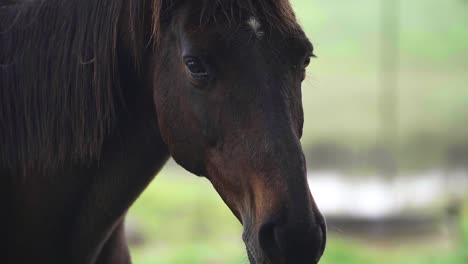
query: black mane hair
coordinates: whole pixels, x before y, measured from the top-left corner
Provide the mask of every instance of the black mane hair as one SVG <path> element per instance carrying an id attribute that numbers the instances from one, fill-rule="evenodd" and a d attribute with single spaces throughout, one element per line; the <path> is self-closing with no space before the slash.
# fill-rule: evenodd
<path id="1" fill-rule="evenodd" d="M 157 40 L 165 11 L 176 7 L 182 0 L 0 0 L 0 169 L 27 171 L 42 171 L 59 168 L 74 163 L 89 164 L 99 158 L 105 138 L 112 132 L 118 120 L 117 110 L 122 101 L 121 73 L 119 69 L 119 47 L 123 37 L 127 41 L 136 73 L 144 50 L 149 46 L 156 47 Z M 189 0 L 199 2 L 204 16 L 213 18 L 222 13 L 231 21 L 237 17 L 231 10 L 254 10 L 267 23 L 285 30 L 296 27 L 295 17 L 288 0 Z"/>
<path id="2" fill-rule="evenodd" d="M 135 62 L 138 57 L 138 51 L 142 49 L 141 30 L 144 18 L 143 0 L 26 0 L 10 1 L 0 0 L 0 168 L 24 170 L 29 169 L 40 170 L 62 166 L 68 162 L 88 162 L 99 156 L 105 137 L 115 125 L 118 100 L 120 94 L 117 43 L 120 36 L 118 31 L 124 17 L 128 22 L 128 36 L 133 47 Z"/>

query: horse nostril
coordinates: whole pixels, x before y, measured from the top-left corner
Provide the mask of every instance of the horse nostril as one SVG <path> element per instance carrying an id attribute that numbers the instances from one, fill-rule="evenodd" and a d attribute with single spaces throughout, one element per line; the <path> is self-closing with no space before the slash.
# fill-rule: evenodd
<path id="1" fill-rule="evenodd" d="M 262 250 L 270 257 L 274 257 L 273 254 L 280 254 L 279 250 L 280 250 L 278 243 L 278 236 L 275 231 L 275 226 L 276 226 L 273 222 L 269 222 L 264 224 L 260 227 L 258 236 L 259 244 Z"/>

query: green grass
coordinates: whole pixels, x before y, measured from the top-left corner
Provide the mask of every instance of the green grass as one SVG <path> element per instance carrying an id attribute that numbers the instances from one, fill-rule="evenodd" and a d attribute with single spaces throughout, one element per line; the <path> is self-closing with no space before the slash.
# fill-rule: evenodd
<path id="1" fill-rule="evenodd" d="M 190 175 L 180 169 L 175 169 L 173 164 L 156 178 L 143 195 L 131 209 L 129 220 L 140 227 L 144 235 L 146 242 L 144 246 L 135 248 L 133 252 L 135 263 L 149 263 L 153 264 L 164 263 L 241 263 L 244 258 L 241 237 L 241 226 L 233 216 L 206 179 Z"/>
<path id="2" fill-rule="evenodd" d="M 468 263 L 468 198 L 465 203 L 461 220 L 461 227 L 460 242 L 453 241 L 450 246 L 442 246 L 436 241 L 427 241 L 424 243 L 419 242 L 415 243 L 405 242 L 400 246 L 384 247 L 373 246 L 366 243 L 335 237 L 332 236 L 326 253 L 320 264 L 364 264 L 368 263 L 391 264 L 464 264 Z"/>

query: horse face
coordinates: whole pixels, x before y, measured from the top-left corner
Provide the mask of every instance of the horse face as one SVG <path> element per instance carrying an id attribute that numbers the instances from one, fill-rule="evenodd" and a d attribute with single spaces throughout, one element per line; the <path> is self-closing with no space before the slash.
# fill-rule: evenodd
<path id="1" fill-rule="evenodd" d="M 305 163 L 300 141 L 303 123 L 303 113 L 301 99 L 301 83 L 305 76 L 305 71 L 313 51 L 311 44 L 296 24 L 288 31 L 278 30 L 252 14 L 240 14 L 236 20 L 220 16 L 204 22 L 200 17 L 202 11 L 189 4 L 175 13 L 174 19 L 163 26 L 159 47 L 154 58 L 154 97 L 161 133 L 174 159 L 185 168 L 195 174 L 206 176 L 226 203 L 244 226 L 243 236 L 251 263 L 265 264 L 270 263 L 317 263 L 323 252 L 326 234 L 324 221 L 315 204 L 307 184 Z"/>

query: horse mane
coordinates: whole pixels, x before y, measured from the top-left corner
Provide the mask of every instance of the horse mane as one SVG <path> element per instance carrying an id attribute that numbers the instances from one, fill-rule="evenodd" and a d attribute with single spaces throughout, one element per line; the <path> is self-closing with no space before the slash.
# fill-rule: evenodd
<path id="1" fill-rule="evenodd" d="M 145 44 L 142 31 L 144 27 L 145 5 L 143 0 L 0 0 L 0 167 L 22 171 L 31 170 L 37 172 L 61 167 L 76 162 L 89 164 L 100 155 L 105 137 L 110 134 L 118 121 L 116 112 L 121 100 L 118 44 L 120 36 L 119 27 L 123 27 L 122 22 L 125 18 L 126 36 L 129 40 L 135 63 L 137 65 Z"/>
<path id="2" fill-rule="evenodd" d="M 157 43 L 165 10 L 176 6 L 181 0 L 0 0 L 0 168 L 21 171 L 42 172 L 76 163 L 90 164 L 100 157 L 105 138 L 113 132 L 118 122 L 118 109 L 123 103 L 118 51 L 122 30 L 126 31 L 124 38 L 129 42 L 136 73 L 148 42 Z M 288 0 L 199 0 L 204 16 L 213 18 L 222 13 L 231 21 L 237 17 L 232 10 L 255 10 L 269 24 L 284 30 L 294 28 L 296 21 Z"/>

